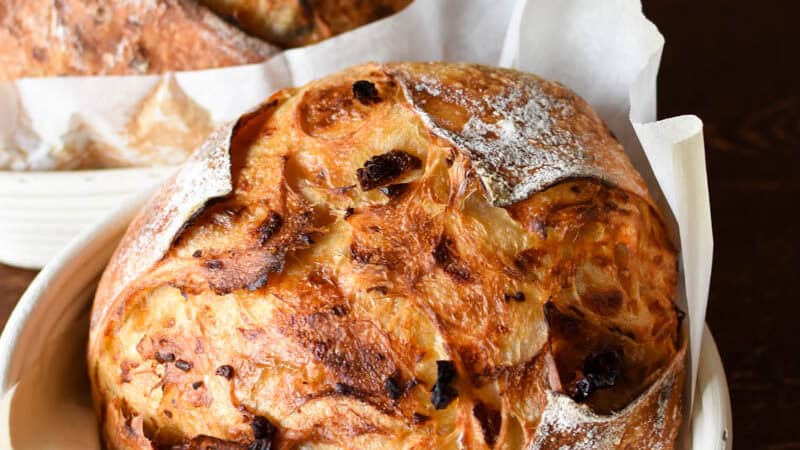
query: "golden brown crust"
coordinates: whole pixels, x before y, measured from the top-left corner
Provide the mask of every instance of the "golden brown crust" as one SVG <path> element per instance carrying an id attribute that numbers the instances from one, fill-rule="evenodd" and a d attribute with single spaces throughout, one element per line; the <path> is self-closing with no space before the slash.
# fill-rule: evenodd
<path id="1" fill-rule="evenodd" d="M 274 52 L 270 45 L 248 36 L 215 16 L 204 7 L 187 0 L 170 0 L 113 2 L 94 0 L 0 0 L 0 81 L 26 77 L 73 75 L 122 75 L 160 73 L 171 71 L 204 69 L 259 62 Z"/>
<path id="2" fill-rule="evenodd" d="M 278 428 L 269 438 L 275 448 L 471 448 L 621 448 L 672 447 L 678 429 L 684 351 L 675 307 L 676 255 L 642 182 L 596 115 L 568 90 L 535 77 L 506 70 L 438 63 L 357 66 L 295 90 L 280 91 L 257 110 L 222 130 L 136 218 L 104 274 L 95 300 L 89 350 L 93 391 L 110 448 L 174 445 L 197 446 L 212 438 L 243 446 L 258 438 L 265 422 Z M 531 139 L 526 149 L 513 131 L 474 136 L 466 125 L 476 115 L 521 121 L 557 117 L 547 130 L 568 130 L 580 151 L 564 152 L 564 140 Z M 507 138 L 526 158 L 509 160 L 486 151 Z M 540 176 L 537 155 L 559 169 L 554 176 Z M 480 102 L 520 91 L 519 103 Z M 414 98 L 420 79 L 430 98 Z M 114 440 L 119 430 L 133 430 L 127 441 Z M 523 169 L 529 175 L 518 181 L 511 167 Z M 432 93 L 434 83 L 448 92 Z M 448 106 L 454 98 L 467 107 Z"/>
<path id="3" fill-rule="evenodd" d="M 406 7 L 413 0 L 201 0 L 204 4 L 250 33 L 282 47 L 295 47 L 310 44 L 350 30 L 390 15 Z"/>

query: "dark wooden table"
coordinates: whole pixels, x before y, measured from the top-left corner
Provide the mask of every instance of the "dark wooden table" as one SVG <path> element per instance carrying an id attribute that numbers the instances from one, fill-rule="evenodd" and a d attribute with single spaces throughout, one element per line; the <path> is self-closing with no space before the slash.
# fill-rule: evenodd
<path id="1" fill-rule="evenodd" d="M 756 2 L 741 0 L 644 0 L 645 13 L 659 26 L 667 40 L 660 76 L 659 109 L 661 117 L 694 112 L 704 120 L 715 240 L 715 259 L 707 319 L 718 343 L 730 382 L 734 421 L 734 449 L 800 449 L 800 287 L 800 255 L 800 226 L 797 211 L 800 206 L 800 13 L 800 0 L 775 0 Z M 36 272 L 14 269 L 0 265 L 0 328 L 5 324 L 8 314 Z"/>
<path id="2" fill-rule="evenodd" d="M 796 0 L 775 0 L 760 2 L 741 0 L 644 0 L 645 13 L 657 24 L 667 39 L 659 79 L 659 115 L 663 117 L 686 113 L 698 114 L 704 121 L 713 223 L 715 253 L 707 320 L 719 346 L 733 399 L 734 449 L 800 449 L 800 290 L 793 283 L 800 280 L 800 233 L 797 210 L 800 206 L 800 22 L 800 3 Z"/>

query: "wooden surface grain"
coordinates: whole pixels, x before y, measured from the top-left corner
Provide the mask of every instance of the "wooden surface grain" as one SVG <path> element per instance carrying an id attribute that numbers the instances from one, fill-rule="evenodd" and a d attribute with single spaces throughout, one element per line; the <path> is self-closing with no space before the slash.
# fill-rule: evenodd
<path id="1" fill-rule="evenodd" d="M 741 0 L 643 0 L 645 13 L 659 26 L 666 40 L 659 81 L 659 117 L 691 113 L 700 116 L 704 122 L 715 244 L 715 256 L 707 320 L 718 343 L 730 385 L 733 408 L 734 449 L 800 449 L 800 358 L 799 345 L 800 292 L 794 284 L 800 274 L 800 231 L 797 219 L 800 206 L 800 28 L 800 3 L 796 0 L 771 0 L 763 3 Z M 9 313 L 36 272 L 0 266 L 0 328 L 5 324 Z"/>
<path id="2" fill-rule="evenodd" d="M 0 263 L 0 329 L 3 329 L 17 301 L 27 287 L 33 279 L 37 272 L 32 270 L 17 269 Z"/>
<path id="3" fill-rule="evenodd" d="M 727 374 L 732 398 L 734 449 L 800 449 L 800 358 L 799 343 L 800 293 L 794 283 L 800 276 L 800 231 L 797 219 L 800 206 L 800 28 L 800 3 L 796 0 L 773 0 L 762 2 L 739 0 L 643 0 L 645 13 L 657 24 L 667 40 L 659 78 L 659 116 L 666 117 L 691 112 L 704 120 L 715 250 L 707 320 L 717 342 Z"/>

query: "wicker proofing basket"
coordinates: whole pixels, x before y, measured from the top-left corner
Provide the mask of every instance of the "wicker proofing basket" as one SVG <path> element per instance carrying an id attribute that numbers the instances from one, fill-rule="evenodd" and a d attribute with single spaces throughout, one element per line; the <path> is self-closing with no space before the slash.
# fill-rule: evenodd
<path id="1" fill-rule="evenodd" d="M 156 186 L 176 169 L 170 167 L 57 172 L 16 172 L 0 171 L 0 263 L 29 268 L 41 268 L 76 235 L 136 194 L 151 189 Z"/>

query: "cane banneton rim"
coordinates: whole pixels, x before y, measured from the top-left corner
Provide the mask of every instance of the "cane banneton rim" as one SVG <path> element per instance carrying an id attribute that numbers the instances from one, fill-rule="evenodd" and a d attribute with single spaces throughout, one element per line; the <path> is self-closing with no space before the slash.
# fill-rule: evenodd
<path id="1" fill-rule="evenodd" d="M 679 334 L 680 314 L 674 306 L 677 255 L 643 182 L 608 129 L 585 102 L 563 86 L 529 74 L 475 65 L 413 63 L 357 66 L 299 88 L 279 91 L 254 111 L 215 133 L 134 219 L 102 278 L 94 304 L 88 355 L 94 398 L 108 448 L 479 448 L 672 448 L 679 428 L 685 345 Z"/>

